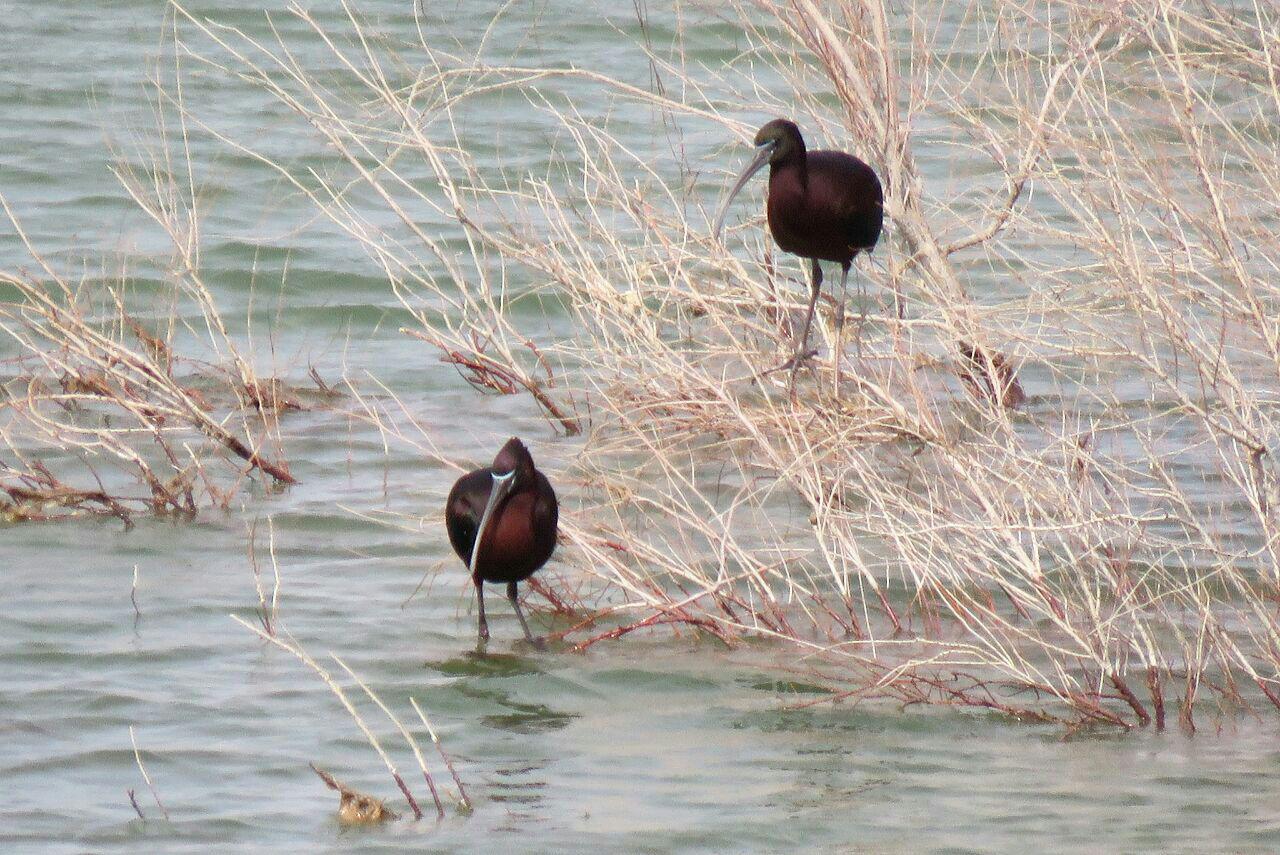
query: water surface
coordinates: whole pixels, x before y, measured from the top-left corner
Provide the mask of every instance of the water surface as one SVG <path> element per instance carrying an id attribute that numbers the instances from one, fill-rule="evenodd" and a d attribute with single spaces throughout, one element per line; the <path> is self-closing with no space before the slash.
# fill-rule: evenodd
<path id="1" fill-rule="evenodd" d="M 451 474 L 401 447 L 385 453 L 378 433 L 336 411 L 317 408 L 285 421 L 288 456 L 302 485 L 277 495 L 244 494 L 230 511 L 206 511 L 194 522 L 143 519 L 134 531 L 98 520 L 7 527 L 0 548 L 6 569 L 0 627 L 0 792 L 0 840 L 11 851 L 474 851 L 523 847 L 531 851 L 1027 851 L 1273 851 L 1280 846 L 1280 743 L 1273 721 L 1234 720 L 1220 733 L 1078 737 L 985 715 L 887 706 L 801 706 L 816 696 L 766 643 L 733 652 L 685 638 L 632 636 L 581 655 L 527 650 L 507 606 L 495 598 L 488 655 L 475 654 L 471 591 L 438 522 Z M 457 456 L 482 461 L 512 432 L 526 436 L 540 457 L 563 461 L 575 452 L 520 400 L 477 397 L 426 348 L 396 332 L 406 317 L 376 268 L 260 165 L 203 138 L 193 148 L 203 187 L 205 273 L 228 320 L 252 316 L 275 344 L 257 360 L 297 379 L 311 363 L 328 376 L 369 371 L 388 384 Z M 165 245 L 110 174 L 111 144 L 125 147 L 151 120 L 144 80 L 159 50 L 164 6 L 156 3 L 0 4 L 0 187 L 41 249 L 94 275 L 150 269 Z M 301 645 L 336 670 L 327 653 L 342 655 L 406 721 L 412 695 L 430 712 L 476 804 L 470 816 L 451 810 L 445 821 L 345 830 L 332 818 L 336 800 L 306 766 L 312 762 L 406 810 L 389 777 L 335 697 L 299 661 L 257 640 L 227 615 L 251 616 L 257 603 L 247 555 L 249 525 L 257 520 L 261 560 L 268 514 L 273 518 L 282 583 L 281 620 Z M 531 65 L 580 61 L 645 86 L 651 69 L 640 51 L 622 37 L 637 30 L 632 7 L 554 1 L 509 10 L 489 38 L 490 56 Z M 259 92 L 194 73 L 187 93 L 208 119 L 300 162 L 329 156 Z M 549 130 L 497 99 L 463 130 L 481 167 L 545 164 Z M 710 68 L 742 47 L 732 30 L 703 14 L 683 22 L 685 40 Z M 459 2 L 430 20 L 460 44 L 475 43 L 496 7 Z M 631 129 L 636 147 L 660 150 L 668 133 L 615 103 L 613 129 Z M 260 8 L 245 2 L 208 4 L 217 20 L 266 32 Z M 411 756 L 372 708 L 362 706 L 422 799 Z M 411 36 L 407 3 L 370 6 L 375 25 Z M 30 264 L 8 227 L 0 228 L 0 268 Z M 130 726 L 169 819 L 162 816 L 134 763 Z M 974 169 L 938 159 L 930 175 L 938 188 Z M 404 513 L 408 529 L 376 525 L 353 511 Z M 583 105 L 606 103 L 587 82 L 562 84 Z M 458 413 L 470 411 L 481 427 L 456 433 Z M 139 821 L 126 794 L 132 788 L 147 819 Z M 278 14 L 276 24 L 296 36 L 301 27 Z M 654 39 L 672 25 L 655 12 Z"/>

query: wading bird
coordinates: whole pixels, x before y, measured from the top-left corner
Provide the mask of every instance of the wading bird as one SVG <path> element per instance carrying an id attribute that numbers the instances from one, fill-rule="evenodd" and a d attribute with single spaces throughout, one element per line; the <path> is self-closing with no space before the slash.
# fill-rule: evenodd
<path id="1" fill-rule="evenodd" d="M 773 371 L 791 367 L 793 380 L 796 368 L 818 351 L 808 349 L 808 338 L 822 279 L 820 261 L 840 262 L 842 270 L 841 290 L 842 295 L 853 259 L 860 252 L 869 252 L 878 241 L 883 221 L 883 193 L 879 179 L 871 167 L 856 157 L 843 152 L 826 150 L 807 152 L 801 133 L 793 122 L 776 118 L 760 128 L 755 138 L 756 155 L 739 176 L 717 216 L 713 233 L 718 239 L 730 204 L 749 179 L 768 162 L 770 169 L 767 203 L 767 218 L 771 234 L 781 250 L 812 260 L 812 289 L 804 326 L 794 355 Z"/>
<path id="2" fill-rule="evenodd" d="M 446 526 L 453 550 L 467 565 L 476 589 L 478 606 L 478 632 L 481 643 L 489 638 L 484 606 L 483 588 L 484 582 L 507 583 L 507 593 L 528 641 L 536 647 L 542 647 L 542 641 L 532 636 L 517 599 L 517 583 L 528 578 L 546 562 L 554 550 L 557 535 L 558 505 L 556 495 L 547 478 L 536 469 L 530 453 L 518 438 L 512 437 L 501 449 L 490 466 L 475 470 L 458 479 L 448 496 L 445 513 Z"/>

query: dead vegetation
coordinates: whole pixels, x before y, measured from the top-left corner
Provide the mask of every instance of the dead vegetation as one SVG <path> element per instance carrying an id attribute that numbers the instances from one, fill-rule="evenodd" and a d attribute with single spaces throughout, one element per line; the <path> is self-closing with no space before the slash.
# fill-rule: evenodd
<path id="1" fill-rule="evenodd" d="M 330 774 L 310 763 L 311 768 L 329 788 L 338 792 L 340 799 L 337 815 L 339 822 L 345 825 L 356 825 L 377 824 L 398 818 L 397 814 L 385 806 L 383 801 L 352 789 L 338 781 Z"/>
<path id="2" fill-rule="evenodd" d="M 296 483 L 280 444 L 279 418 L 306 406 L 305 398 L 279 378 L 259 376 L 238 334 L 229 328 L 204 278 L 200 262 L 199 189 L 183 118 L 158 99 L 154 134 L 133 151 L 115 150 L 117 178 L 137 206 L 165 236 L 171 251 L 167 258 L 129 260 L 143 269 L 136 277 L 123 269 L 117 276 L 72 274 L 69 260 L 48 258 L 29 237 L 17 212 L 0 196 L 4 216 L 31 261 L 20 269 L 0 272 L 0 354 L 5 355 L 0 417 L 0 512 L 9 521 L 52 519 L 81 514 L 115 515 L 128 527 L 139 513 L 190 517 L 202 507 L 227 507 L 244 486 L 257 481 L 267 490 Z M 322 400 L 334 393 L 322 385 Z"/>
<path id="3" fill-rule="evenodd" d="M 233 359 L 232 367 L 207 364 L 175 353 L 172 337 L 152 336 L 125 308 L 121 288 L 94 282 L 74 286 L 37 254 L 44 277 L 0 273 L 0 284 L 16 295 L 0 303 L 0 329 L 18 349 L 0 408 L 0 434 L 8 453 L 0 463 L 0 488 L 8 497 L 2 512 L 11 520 L 40 520 L 78 513 L 111 514 L 129 525 L 137 513 L 192 516 L 202 504 L 225 506 L 247 478 L 260 478 L 269 485 L 289 485 L 296 481 L 278 450 L 276 417 L 291 401 L 275 380 L 268 406 L 262 384 L 243 361 Z M 104 295 L 116 311 L 102 315 L 96 304 Z"/>
<path id="4" fill-rule="evenodd" d="M 556 483 L 577 488 L 580 510 L 563 515 L 564 555 L 592 579 L 588 617 L 572 632 L 580 647 L 658 626 L 686 628 L 733 643 L 747 635 L 775 638 L 846 697 L 974 706 L 1075 727 L 1166 725 L 1194 729 L 1200 709 L 1255 710 L 1280 698 L 1274 390 L 1280 387 L 1280 265 L 1277 43 L 1274 9 L 1232 11 L 1166 0 L 1153 4 L 966 2 L 896 6 L 872 0 L 760 2 L 721 9 L 742 31 L 742 46 L 718 69 L 687 60 L 678 26 L 668 49 L 644 45 L 658 86 L 637 87 L 596 68 L 497 66 L 370 30 L 354 8 L 333 33 L 295 4 L 290 10 L 317 38 L 340 82 L 311 70 L 284 41 L 264 41 L 179 8 L 175 23 L 185 60 L 257 83 L 349 166 L 346 175 L 303 174 L 232 138 L 222 142 L 270 167 L 369 254 L 419 325 L 405 332 L 429 343 L 474 386 L 502 394 L 526 393 L 559 432 L 587 437 Z M 859 275 L 867 290 L 855 313 L 821 311 L 815 333 L 826 359 L 794 404 L 757 367 L 773 363 L 804 296 L 801 265 L 773 251 L 757 218 L 713 243 L 705 215 L 741 153 L 705 140 L 744 140 L 771 114 L 795 117 L 812 142 L 851 150 L 876 166 L 886 187 L 890 232 Z M 459 116 L 500 92 L 538 115 L 557 142 L 540 170 L 484 170 L 468 156 Z M 559 86 L 570 79 L 653 115 L 655 145 L 640 151 Z M 360 401 L 388 435 L 439 456 L 431 434 L 391 397 Z M 381 211 L 381 228 L 350 205 L 352 183 Z M 571 321 L 557 326 L 529 306 L 550 299 Z M 447 223 L 460 239 L 447 247 L 425 221 Z M 743 104 L 759 105 L 750 121 L 734 119 Z"/>

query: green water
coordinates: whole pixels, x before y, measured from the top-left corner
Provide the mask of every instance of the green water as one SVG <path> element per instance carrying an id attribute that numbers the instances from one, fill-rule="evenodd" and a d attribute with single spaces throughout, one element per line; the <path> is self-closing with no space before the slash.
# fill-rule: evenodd
<path id="1" fill-rule="evenodd" d="M 0 845 L 7 851 L 626 851 L 1273 851 L 1280 846 L 1280 749 L 1273 721 L 1231 720 L 1220 733 L 1063 737 L 1061 731 L 959 712 L 883 706 L 800 706 L 815 696 L 778 666 L 784 654 L 761 643 L 737 652 L 667 636 L 631 636 L 580 655 L 528 651 L 506 606 L 494 597 L 488 655 L 475 654 L 471 587 L 449 550 L 438 515 L 452 476 L 404 447 L 385 452 L 377 433 L 332 409 L 290 414 L 284 425 L 288 456 L 301 485 L 277 495 L 245 494 L 230 512 L 205 511 L 193 523 L 145 519 L 130 533 L 111 520 L 6 527 L 0 641 Z M 269 171 L 207 138 L 192 148 L 205 200 L 202 262 L 224 316 L 270 325 L 275 350 L 258 361 L 298 379 L 312 363 L 325 375 L 373 373 L 395 391 L 453 455 L 482 462 L 508 434 L 524 435 L 541 460 L 566 461 L 578 441 L 556 438 L 522 399 L 479 398 L 426 348 L 395 332 L 405 317 L 384 281 L 349 239 L 320 223 Z M 162 3 L 0 4 L 0 188 L 42 250 L 94 272 L 146 265 L 165 245 L 110 174 L 111 148 L 152 123 L 142 82 L 159 48 Z M 310 761 L 406 810 L 388 775 L 338 702 L 313 673 L 228 619 L 231 612 L 251 617 L 257 601 L 246 555 L 249 523 L 272 516 L 282 580 L 281 619 L 317 658 L 337 652 L 404 717 L 412 695 L 430 712 L 476 805 L 473 814 L 450 811 L 445 821 L 342 829 L 332 816 L 337 802 L 306 766 Z M 637 32 L 632 4 L 581 5 L 557 0 L 509 9 L 490 37 L 487 58 L 533 65 L 574 61 L 646 86 L 651 68 L 627 35 Z M 325 163 L 327 153 L 257 91 L 196 73 L 186 94 L 211 123 L 299 162 Z M 544 164 L 546 129 L 497 100 L 462 129 L 480 165 Z M 428 4 L 428 23 L 460 44 L 475 44 L 498 4 Z M 711 68 L 743 47 L 732 29 L 701 12 L 683 18 L 684 38 Z M 614 104 L 613 130 L 631 128 L 636 147 L 660 149 L 665 136 L 639 108 Z M 201 10 L 220 21 L 265 32 L 260 5 L 219 3 Z M 406 2 L 366 6 L 374 25 L 410 37 L 414 23 Z M 391 511 L 423 520 L 419 531 L 376 525 L 352 512 Z M 8 225 L 0 227 L 0 268 L 30 263 Z M 422 800 L 411 757 L 388 725 L 376 726 Z M 929 170 L 936 189 L 973 170 L 937 157 Z M 162 816 L 134 763 L 130 726 L 169 819 Z M 584 106 L 606 101 L 587 81 L 568 81 L 561 90 Z M 691 150 L 710 156 L 724 141 L 699 138 Z M 281 30 L 306 41 L 300 25 L 276 14 Z M 663 10 L 653 9 L 652 36 L 663 37 Z M 133 789 L 148 820 L 138 820 L 126 793 Z M 317 17 L 338 20 L 333 4 L 316 4 Z M 476 414 L 466 431 L 454 431 L 460 411 Z"/>

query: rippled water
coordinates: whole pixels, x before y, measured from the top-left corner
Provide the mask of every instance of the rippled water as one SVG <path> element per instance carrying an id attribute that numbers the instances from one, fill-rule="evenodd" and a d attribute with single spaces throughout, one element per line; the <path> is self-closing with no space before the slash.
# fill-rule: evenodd
<path id="1" fill-rule="evenodd" d="M 401 449 L 385 454 L 379 436 L 338 414 L 317 409 L 286 421 L 289 457 L 302 486 L 188 523 L 146 520 L 128 534 L 115 522 L 82 521 L 4 529 L 4 607 L 0 614 L 0 842 L 11 851 L 391 851 L 399 849 L 577 851 L 1026 851 L 1270 851 L 1280 847 L 1280 750 L 1275 725 L 1242 720 L 1221 734 L 1062 738 L 1060 731 L 956 712 L 884 707 L 802 706 L 813 691 L 780 675 L 765 644 L 735 653 L 674 639 L 630 638 L 579 655 L 529 652 L 505 603 L 494 601 L 490 654 L 474 654 L 471 592 L 436 519 L 452 475 Z M 275 363 L 286 373 L 313 362 L 324 372 L 373 371 L 445 438 L 461 410 L 475 412 L 482 428 L 452 436 L 453 452 L 483 461 L 500 438 L 519 432 L 553 461 L 573 453 L 518 401 L 476 397 L 425 349 L 396 333 L 401 310 L 383 281 L 348 243 L 318 225 L 298 230 L 308 211 L 262 168 L 205 140 L 194 149 L 206 194 L 204 263 L 225 316 L 274 323 Z M 143 82 L 161 36 L 162 3 L 0 4 L 0 188 L 43 250 L 103 274 L 102 253 L 140 267 L 164 245 L 110 175 L 111 149 L 151 122 Z M 404 810 L 389 778 L 342 707 L 315 676 L 284 652 L 263 645 L 227 615 L 251 615 L 257 601 L 246 555 L 249 524 L 257 519 L 261 555 L 267 514 L 274 520 L 285 626 L 315 656 L 337 652 L 404 717 L 412 695 L 431 713 L 477 806 L 471 815 L 451 811 L 446 821 L 345 830 L 332 818 L 336 801 L 306 766 L 311 761 Z M 603 4 L 589 15 L 565 1 L 509 10 L 489 49 L 530 64 L 588 60 L 643 84 L 650 70 L 637 50 L 620 48 L 614 27 L 635 28 L 630 4 Z M 195 75 L 187 93 L 207 117 L 294 158 L 323 157 L 260 94 Z M 538 129 L 498 105 L 467 131 L 481 160 L 538 160 Z M 459 2 L 439 7 L 436 22 L 463 43 L 481 33 L 494 9 Z M 702 46 L 708 63 L 735 47 L 731 30 L 696 15 L 685 23 L 688 44 Z M 374 525 L 351 512 L 382 508 L 425 516 L 421 532 Z M 260 7 L 220 2 L 203 10 L 221 21 L 264 30 Z M 412 28 L 407 2 L 369 7 L 381 28 Z M 0 268 L 28 264 L 10 229 L 0 226 Z M 135 765 L 130 726 L 169 819 L 163 819 Z M 389 728 L 378 727 L 414 787 L 412 760 Z M 133 789 L 148 820 L 137 819 L 126 792 Z M 637 145 L 653 132 L 636 117 Z"/>

